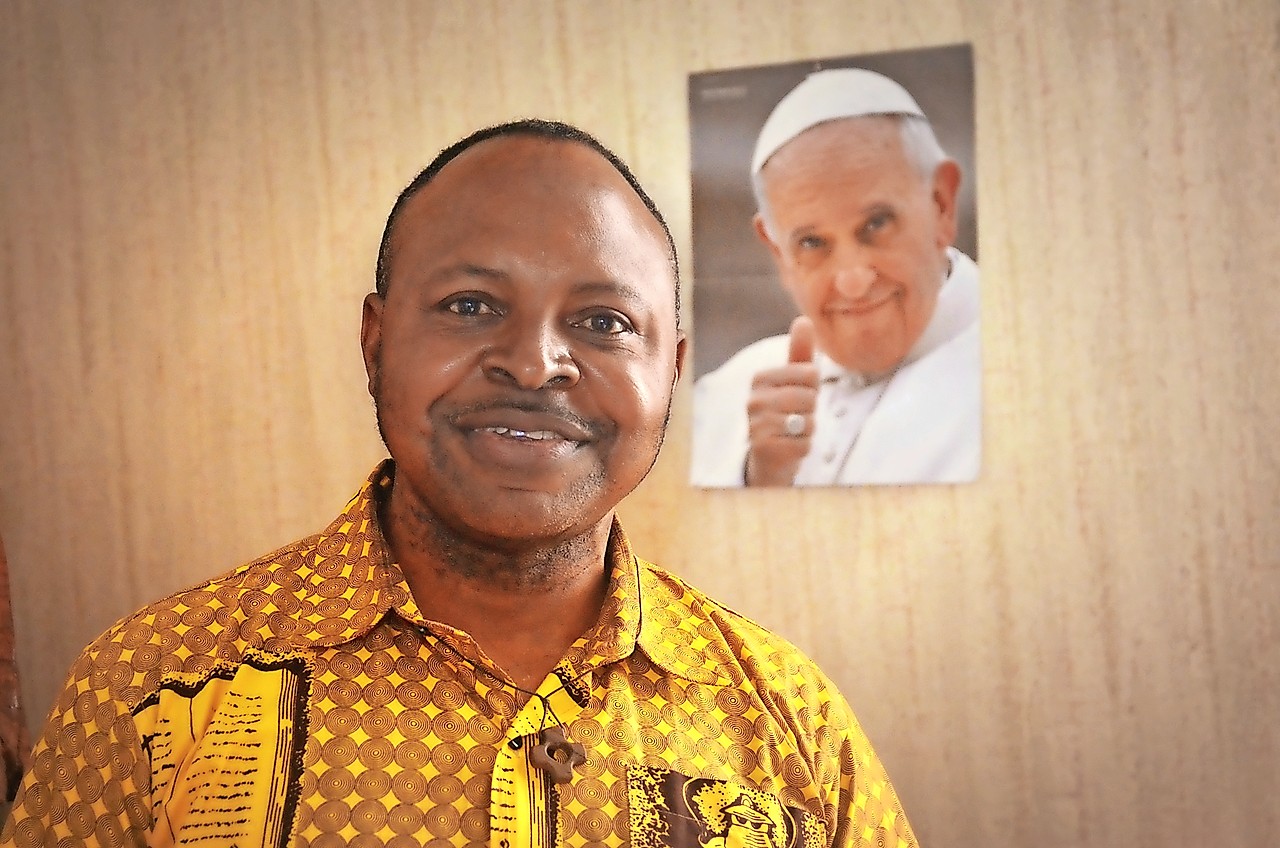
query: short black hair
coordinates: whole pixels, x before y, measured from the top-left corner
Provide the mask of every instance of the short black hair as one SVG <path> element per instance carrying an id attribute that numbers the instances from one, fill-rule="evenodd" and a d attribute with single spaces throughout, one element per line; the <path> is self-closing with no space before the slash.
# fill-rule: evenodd
<path id="1" fill-rule="evenodd" d="M 592 135 L 574 126 L 561 122 L 530 118 L 507 122 L 479 130 L 445 148 L 402 190 L 392 207 L 383 232 L 378 253 L 375 277 L 375 292 L 385 298 L 389 285 L 392 235 L 396 221 L 407 202 L 426 185 L 450 162 L 466 150 L 486 140 L 507 136 L 526 136 L 577 143 L 587 147 L 599 154 L 626 180 L 661 227 L 666 238 L 670 265 L 672 269 L 677 321 L 680 315 L 679 266 L 675 244 L 669 227 L 656 205 L 626 164 L 613 152 Z"/>

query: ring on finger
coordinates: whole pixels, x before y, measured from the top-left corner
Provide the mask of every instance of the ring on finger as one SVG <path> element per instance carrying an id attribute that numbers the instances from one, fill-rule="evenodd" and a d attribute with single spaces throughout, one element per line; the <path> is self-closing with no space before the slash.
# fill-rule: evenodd
<path id="1" fill-rule="evenodd" d="M 798 437 L 804 434 L 807 424 L 806 417 L 798 413 L 789 413 L 784 420 L 784 432 L 789 436 L 794 437 Z"/>

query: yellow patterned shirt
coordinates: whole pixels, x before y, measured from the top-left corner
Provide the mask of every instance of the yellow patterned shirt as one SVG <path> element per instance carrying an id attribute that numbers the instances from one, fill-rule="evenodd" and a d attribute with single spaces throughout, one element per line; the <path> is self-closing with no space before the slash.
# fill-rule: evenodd
<path id="1" fill-rule="evenodd" d="M 1 845 L 388 846 L 465 845 L 522 848 L 529 846 L 914 846 L 914 838 L 880 763 L 845 702 L 828 679 L 793 646 L 634 555 L 616 524 L 609 547 L 610 587 L 598 624 L 574 644 L 533 698 L 516 692 L 465 632 L 425 619 L 384 547 L 375 506 L 389 489 L 393 467 L 383 463 L 329 528 L 193 589 L 177 593 L 120 622 L 84 651 L 57 700 L 3 832 Z M 532 762 L 542 731 L 557 726 L 587 754 L 563 784 Z"/>

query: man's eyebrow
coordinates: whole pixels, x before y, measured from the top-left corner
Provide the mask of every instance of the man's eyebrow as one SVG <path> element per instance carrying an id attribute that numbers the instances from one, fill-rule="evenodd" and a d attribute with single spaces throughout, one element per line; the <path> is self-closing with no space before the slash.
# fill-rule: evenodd
<path id="1" fill-rule="evenodd" d="M 632 302 L 643 303 L 646 299 L 639 289 L 629 283 L 613 280 L 593 280 L 580 283 L 574 286 L 574 292 L 580 294 L 594 294 L 613 295 Z"/>
<path id="2" fill-rule="evenodd" d="M 806 223 L 797 226 L 790 230 L 786 235 L 788 243 L 793 243 L 799 239 L 807 237 L 811 235 L 819 235 L 821 232 L 821 228 L 815 224 L 810 223 Z"/>
<path id="3" fill-rule="evenodd" d="M 636 305 L 643 305 L 647 303 L 644 293 L 637 287 L 624 281 L 608 279 L 582 281 L 573 286 L 573 293 L 579 295 L 608 295 Z M 431 280 L 440 282 L 458 279 L 469 279 L 498 282 L 509 282 L 512 274 L 502 270 L 467 262 L 461 262 L 436 269 L 431 275 Z"/>
<path id="4" fill-rule="evenodd" d="M 475 278 L 498 281 L 504 281 L 509 279 L 509 274 L 500 270 L 464 262 L 452 265 L 448 265 L 435 270 L 431 275 L 432 280 L 446 280 L 456 278 Z"/>
<path id="5" fill-rule="evenodd" d="M 890 200 L 880 200 L 869 204 L 859 211 L 860 219 L 865 220 L 874 216 L 887 214 L 892 216 L 897 215 L 898 205 Z"/>
<path id="6" fill-rule="evenodd" d="M 856 211 L 855 218 L 860 224 L 876 215 L 887 214 L 893 216 L 898 215 L 898 205 L 889 200 L 878 200 L 867 204 Z M 788 233 L 791 239 L 821 231 L 825 228 L 815 223 L 807 222 L 796 226 Z"/>

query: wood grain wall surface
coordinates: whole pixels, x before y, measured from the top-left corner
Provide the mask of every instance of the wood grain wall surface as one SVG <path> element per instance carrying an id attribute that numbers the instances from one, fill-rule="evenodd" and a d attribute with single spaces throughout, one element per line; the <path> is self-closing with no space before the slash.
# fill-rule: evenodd
<path id="1" fill-rule="evenodd" d="M 358 354 L 357 327 L 382 221 L 399 187 L 442 146 L 481 125 L 529 113 L 565 119 L 594 131 L 635 166 L 688 249 L 686 76 L 690 71 L 968 41 L 976 58 L 979 234 L 983 262 L 987 453 L 982 481 L 969 487 L 727 493 L 687 489 L 689 386 L 682 389 L 664 459 L 621 511 L 639 550 L 801 644 L 839 681 L 881 751 L 925 846 L 1268 846 L 1280 843 L 1280 521 L 1280 237 L 1280 5 L 1271 0 L 813 2 L 51 3 L 4 0 L 0 13 L 0 526 L 8 549 L 27 715 L 39 724 L 79 648 L 135 607 L 323 526 L 380 456 Z"/>

